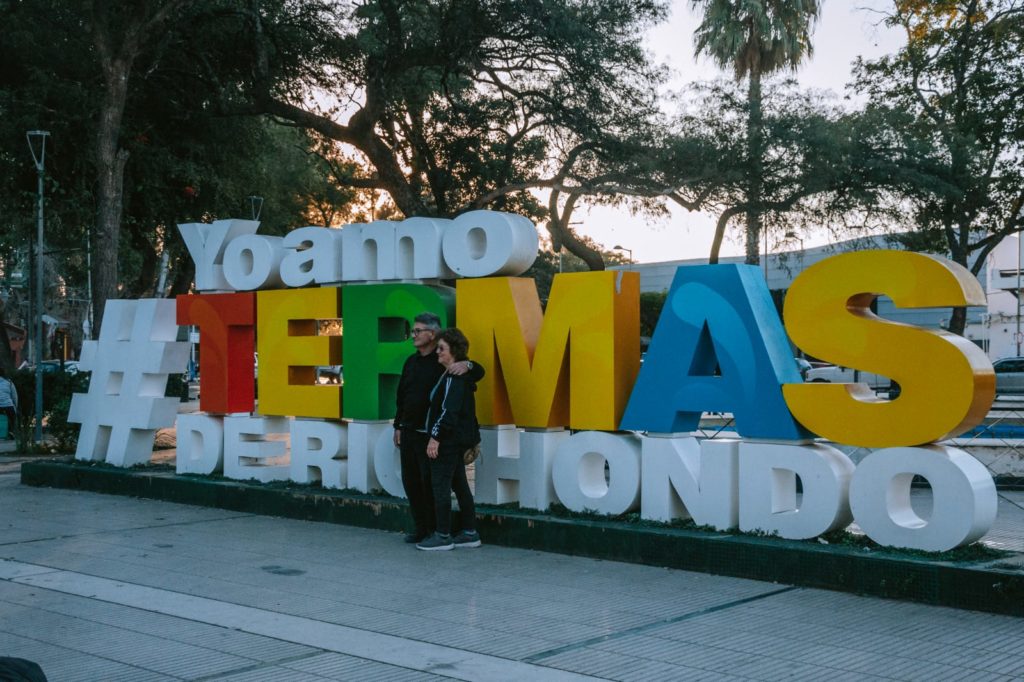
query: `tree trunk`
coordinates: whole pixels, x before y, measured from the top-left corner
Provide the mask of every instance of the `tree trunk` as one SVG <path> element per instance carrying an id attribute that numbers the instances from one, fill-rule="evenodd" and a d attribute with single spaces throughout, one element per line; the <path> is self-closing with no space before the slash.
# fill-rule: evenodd
<path id="1" fill-rule="evenodd" d="M 760 69 L 756 66 L 750 70 L 748 94 L 748 108 L 747 131 L 748 151 L 747 170 L 746 253 L 745 263 L 750 264 L 759 264 L 759 259 L 762 226 L 761 221 L 761 207 L 763 188 L 762 172 L 763 158 L 763 119 Z"/>
<path id="2" fill-rule="evenodd" d="M 93 151 L 97 180 L 96 184 L 97 206 L 92 266 L 94 334 L 98 335 L 103 319 L 103 313 L 107 300 L 117 297 L 119 284 L 118 265 L 121 220 L 123 211 L 124 173 L 129 154 L 120 144 L 121 129 L 129 88 L 129 82 L 134 63 L 153 37 L 160 35 L 173 16 L 189 0 L 154 0 L 150 2 L 124 4 L 93 2 L 86 27 L 91 33 L 101 67 L 104 89 L 100 104 Z M 113 13 L 118 13 L 119 21 L 110 21 Z"/>
<path id="3" fill-rule="evenodd" d="M 175 260 L 172 270 L 171 286 L 168 296 L 170 298 L 189 293 L 195 274 L 195 267 L 194 262 L 191 258 L 178 256 Z"/>
<path id="4" fill-rule="evenodd" d="M 969 243 L 970 235 L 970 223 L 958 225 L 959 229 L 953 229 L 954 222 L 953 216 L 957 215 L 959 207 L 947 202 L 944 212 L 950 217 L 944 221 L 943 228 L 949 245 L 951 259 L 966 270 L 971 271 L 969 263 L 970 249 Z M 966 326 L 967 316 L 967 307 L 952 307 L 948 331 L 963 337 Z"/>
<path id="5" fill-rule="evenodd" d="M 11 377 L 15 369 L 13 352 L 10 345 L 10 342 L 5 322 L 5 304 L 0 300 L 0 368 L 5 372 L 6 376 Z"/>
<path id="6" fill-rule="evenodd" d="M 966 327 L 967 315 L 967 311 L 966 307 L 961 306 L 952 308 L 952 314 L 951 316 L 948 330 L 952 333 L 963 336 Z"/>
<path id="7" fill-rule="evenodd" d="M 92 263 L 94 335 L 98 336 L 102 323 L 106 300 L 117 297 L 118 278 L 118 259 L 123 198 L 124 169 L 128 159 L 128 152 L 120 147 L 119 141 L 121 125 L 126 102 L 131 65 L 123 59 L 112 59 L 105 71 L 105 93 L 101 106 L 95 141 L 95 161 L 97 176 L 97 210 Z"/>
<path id="8" fill-rule="evenodd" d="M 126 281 L 123 287 L 124 293 L 131 298 L 149 297 L 147 296 L 162 297 L 164 292 L 157 291 L 157 285 L 160 277 L 161 267 L 161 256 L 157 254 L 153 245 L 138 228 L 134 229 L 129 228 L 126 236 L 130 241 L 130 248 L 137 253 L 141 261 L 137 278 L 130 287 Z"/>
<path id="9" fill-rule="evenodd" d="M 731 218 L 744 210 L 738 207 L 730 207 L 721 214 L 717 222 L 709 256 L 708 265 L 718 264 L 719 258 L 720 248 L 724 238 L 724 233 Z"/>
<path id="10" fill-rule="evenodd" d="M 547 224 L 548 231 L 552 238 L 552 245 L 558 250 L 563 247 L 581 259 L 591 271 L 605 271 L 605 264 L 603 258 L 599 252 L 591 248 L 577 237 L 569 225 L 571 216 L 579 194 L 570 194 L 560 215 L 558 207 L 559 192 L 553 191 L 549 200 L 549 220 Z"/>

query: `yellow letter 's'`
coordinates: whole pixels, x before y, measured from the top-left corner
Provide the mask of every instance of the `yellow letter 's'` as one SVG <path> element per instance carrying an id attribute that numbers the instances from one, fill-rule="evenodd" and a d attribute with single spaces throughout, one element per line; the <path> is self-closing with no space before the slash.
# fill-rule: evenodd
<path id="1" fill-rule="evenodd" d="M 958 435 L 982 421 L 994 399 L 995 379 L 991 364 L 983 350 L 961 336 L 883 320 L 871 312 L 869 306 L 878 295 L 888 295 L 898 307 L 913 308 L 986 305 L 986 299 L 980 284 L 965 268 L 951 261 L 923 254 L 898 251 L 864 251 L 835 256 L 810 267 L 794 281 L 785 299 L 784 316 L 788 334 L 797 346 L 810 355 L 841 365 L 885 375 L 899 384 L 902 394 L 892 401 L 877 398 L 864 384 L 788 384 L 783 387 L 785 399 L 795 418 L 814 433 L 839 443 L 866 447 L 914 446 Z"/>

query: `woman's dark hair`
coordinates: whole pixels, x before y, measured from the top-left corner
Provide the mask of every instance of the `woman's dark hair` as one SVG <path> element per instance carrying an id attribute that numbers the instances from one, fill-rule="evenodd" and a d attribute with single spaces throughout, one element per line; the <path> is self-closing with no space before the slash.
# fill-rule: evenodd
<path id="1" fill-rule="evenodd" d="M 451 355 L 456 362 L 468 359 L 469 341 L 459 328 L 452 327 L 442 330 L 438 336 L 438 341 L 443 341 L 448 345 Z"/>

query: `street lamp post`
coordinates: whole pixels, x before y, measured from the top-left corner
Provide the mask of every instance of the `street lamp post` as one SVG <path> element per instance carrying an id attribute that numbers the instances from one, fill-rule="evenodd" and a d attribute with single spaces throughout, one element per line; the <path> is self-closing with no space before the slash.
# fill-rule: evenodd
<path id="1" fill-rule="evenodd" d="M 86 260 L 87 282 L 87 311 L 85 323 L 86 330 L 84 336 L 86 340 L 92 340 L 92 331 L 94 327 L 93 320 L 93 295 L 92 280 L 91 257 L 91 227 L 87 227 L 86 242 Z"/>
<path id="2" fill-rule="evenodd" d="M 628 257 L 629 265 L 627 269 L 632 269 L 633 258 L 632 253 L 632 249 L 629 249 L 620 245 L 616 245 L 611 248 L 614 250 L 624 251 L 628 253 Z"/>
<path id="3" fill-rule="evenodd" d="M 1021 249 L 1022 245 L 1021 238 L 1022 232 L 1018 232 L 1017 253 L 1017 282 L 1016 293 L 1017 303 L 1016 326 L 1015 340 L 1016 346 L 1016 356 L 1020 357 L 1021 353 L 1022 340 L 1024 340 L 1021 329 L 1021 257 Z"/>
<path id="4" fill-rule="evenodd" d="M 43 300 L 43 287 L 44 183 L 45 155 L 46 140 L 50 133 L 46 130 L 27 131 L 26 136 L 38 175 L 38 205 L 37 226 L 36 299 L 35 379 L 35 424 L 34 439 L 37 444 L 42 443 L 42 392 Z"/>
<path id="5" fill-rule="evenodd" d="M 764 245 L 764 255 L 763 264 L 764 276 L 767 283 L 768 277 L 768 238 L 767 229 L 762 225 L 761 227 Z"/>

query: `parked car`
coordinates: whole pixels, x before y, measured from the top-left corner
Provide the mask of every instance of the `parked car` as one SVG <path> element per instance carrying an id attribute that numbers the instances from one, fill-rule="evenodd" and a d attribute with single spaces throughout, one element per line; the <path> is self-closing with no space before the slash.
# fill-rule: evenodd
<path id="1" fill-rule="evenodd" d="M 316 383 L 322 385 L 341 385 L 344 383 L 342 366 L 338 365 L 334 366 L 320 366 L 316 367 Z"/>
<path id="2" fill-rule="evenodd" d="M 1024 394 L 1024 357 L 1012 357 L 1000 359 L 993 363 L 996 379 L 996 394 Z"/>
<path id="3" fill-rule="evenodd" d="M 61 362 L 58 360 L 45 360 L 41 362 L 42 373 L 47 374 L 51 374 L 61 372 Z M 64 361 L 63 366 L 63 371 L 73 375 L 78 373 L 80 369 L 78 361 Z M 30 368 L 33 372 L 35 368 Z"/>
<path id="4" fill-rule="evenodd" d="M 886 390 L 890 388 L 891 381 L 888 377 L 847 367 L 830 365 L 828 366 L 812 368 L 807 371 L 804 378 L 806 382 L 847 383 L 863 383 L 876 390 Z"/>

